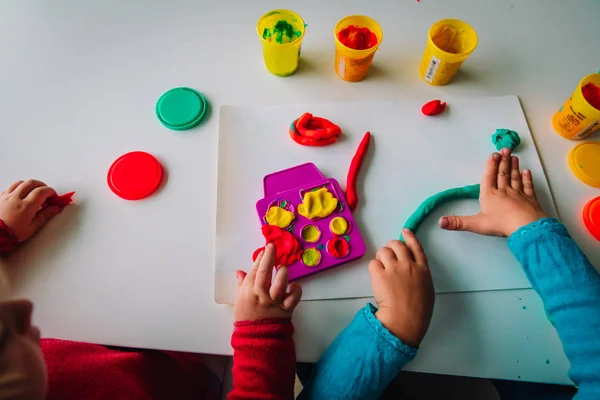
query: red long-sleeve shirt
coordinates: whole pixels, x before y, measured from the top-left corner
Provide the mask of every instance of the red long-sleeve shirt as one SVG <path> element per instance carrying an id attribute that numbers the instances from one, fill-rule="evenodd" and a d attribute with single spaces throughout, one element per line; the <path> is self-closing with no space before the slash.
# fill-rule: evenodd
<path id="1" fill-rule="evenodd" d="M 286 318 L 279 318 L 250 321 L 235 322 L 231 343 L 234 350 L 233 363 L 233 389 L 228 398 L 230 400 L 250 399 L 281 400 L 294 398 L 294 387 L 296 363 L 296 359 L 294 342 L 292 337 L 294 330 L 291 320 Z"/>
<path id="2" fill-rule="evenodd" d="M 193 354 L 133 349 L 116 349 L 94 344 L 50 339 L 42 339 L 41 345 L 48 371 L 48 391 L 47 400 L 62 400 L 79 399 L 94 400 L 179 399 L 218 399 L 222 380 L 204 366 L 198 355 Z M 293 326 L 289 318 L 235 322 L 231 343 L 234 349 L 233 390 L 229 396 L 229 400 L 248 399 L 294 399 L 295 351 L 293 339 Z M 0 256 L 17 249 L 17 241 L 11 230 L 0 219 Z"/>
<path id="3" fill-rule="evenodd" d="M 212 373 L 203 363 L 199 355 L 195 354 L 133 349 L 115 349 L 100 345 L 50 339 L 42 339 L 41 345 L 48 371 L 48 389 L 47 400 L 115 400 L 208 399 L 215 400 L 220 398 L 221 378 Z"/>

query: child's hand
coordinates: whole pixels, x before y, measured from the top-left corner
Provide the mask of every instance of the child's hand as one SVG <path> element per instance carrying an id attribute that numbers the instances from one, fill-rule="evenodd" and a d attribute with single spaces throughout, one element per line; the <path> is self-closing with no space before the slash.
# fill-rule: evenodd
<path id="1" fill-rule="evenodd" d="M 234 317 L 236 321 L 254 320 L 268 318 L 291 318 L 294 309 L 300 301 L 302 294 L 302 290 L 299 284 L 293 283 L 289 284 L 290 291 L 286 292 L 288 285 L 288 268 L 284 266 L 279 267 L 272 283 L 272 275 L 275 257 L 275 248 L 274 244 L 268 244 L 263 252 L 259 254 L 254 263 L 252 268 L 248 274 L 239 270 L 235 272 L 238 284 L 238 295 L 234 307 Z"/>
<path id="2" fill-rule="evenodd" d="M 376 314 L 377 319 L 394 335 L 411 347 L 418 347 L 426 333 L 430 323 L 435 299 L 432 280 L 425 253 L 414 234 L 409 229 L 404 229 L 403 233 L 406 243 L 396 240 L 390 242 L 384 247 L 377 251 L 376 260 L 370 261 L 369 268 L 375 300 L 379 308 Z"/>
<path id="3" fill-rule="evenodd" d="M 480 204 L 480 212 L 473 216 L 445 216 L 440 219 L 439 224 L 441 228 L 451 230 L 468 231 L 484 235 L 509 236 L 521 227 L 547 216 L 539 204 L 534 191 L 532 173 L 527 169 L 520 172 L 518 157 L 511 157 L 511 150 L 506 148 L 499 153 L 493 153 L 488 160 L 481 183 Z"/>
<path id="4" fill-rule="evenodd" d="M 18 181 L 9 186 L 4 192 L 0 193 L 0 218 L 12 231 L 19 242 L 25 241 L 35 234 L 45 223 L 62 210 L 62 208 L 57 206 L 49 206 L 43 209 L 40 208 L 48 198 L 57 195 L 55 190 L 40 181 L 30 179 L 26 181 Z"/>

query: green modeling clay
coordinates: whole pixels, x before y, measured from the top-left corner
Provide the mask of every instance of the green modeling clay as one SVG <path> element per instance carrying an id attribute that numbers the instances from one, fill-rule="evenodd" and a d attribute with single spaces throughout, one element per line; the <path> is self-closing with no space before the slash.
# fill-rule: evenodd
<path id="1" fill-rule="evenodd" d="M 420 225 L 431 212 L 436 208 L 448 202 L 461 199 L 478 199 L 480 192 L 480 184 L 465 186 L 464 187 L 448 189 L 438 193 L 430 197 L 424 201 L 410 217 L 405 224 L 404 227 L 409 229 L 414 233 L 416 233 Z M 404 241 L 401 233 L 400 240 Z"/>
<path id="2" fill-rule="evenodd" d="M 519 135 L 515 131 L 504 129 L 496 129 L 496 133 L 492 134 L 492 141 L 498 151 L 499 151 L 503 148 L 509 148 L 513 151 L 518 147 L 521 142 Z"/>
<path id="3" fill-rule="evenodd" d="M 269 41 L 273 40 L 273 35 L 276 43 L 281 44 L 289 43 L 301 36 L 301 31 L 294 31 L 294 26 L 284 20 L 279 20 L 272 29 L 264 28 L 262 38 Z"/>

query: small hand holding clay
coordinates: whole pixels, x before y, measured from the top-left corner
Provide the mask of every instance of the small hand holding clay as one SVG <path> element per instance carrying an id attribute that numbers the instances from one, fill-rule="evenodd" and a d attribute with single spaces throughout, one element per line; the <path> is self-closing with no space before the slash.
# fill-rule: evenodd
<path id="1" fill-rule="evenodd" d="M 497 236 L 509 236 L 523 226 L 547 216 L 536 198 L 531 171 L 527 170 L 520 171 L 518 157 L 512 156 L 510 149 L 505 148 L 499 153 L 493 153 L 487 162 L 481 184 L 480 200 L 480 212 L 473 216 L 445 216 L 440 219 L 439 224 L 441 228 L 451 230 L 468 231 L 484 235 Z"/>
<path id="2" fill-rule="evenodd" d="M 8 228 L 12 231 L 18 242 L 25 241 L 35 234 L 46 222 L 59 213 L 63 207 L 55 205 L 44 206 L 48 199 L 57 196 L 55 190 L 44 183 L 40 181 L 30 179 L 26 181 L 18 181 L 9 186 L 4 192 L 0 193 L 0 218 Z"/>
<path id="3" fill-rule="evenodd" d="M 370 262 L 369 267 L 375 300 L 379 308 L 375 315 L 384 326 L 394 335 L 411 347 L 418 347 L 425 335 L 429 326 L 433 310 L 435 298 L 432 280 L 426 256 L 416 236 L 409 229 L 404 229 L 403 234 L 406 244 L 398 240 L 391 241 L 376 253 L 376 259 Z"/>
<path id="4" fill-rule="evenodd" d="M 298 283 L 291 283 L 287 292 L 289 275 L 288 268 L 282 265 L 278 268 L 274 278 L 272 278 L 276 251 L 275 246 L 271 243 L 266 245 L 265 250 L 260 252 L 256 258 L 252 268 L 248 274 L 240 270 L 236 271 L 236 275 L 238 286 L 238 295 L 234 307 L 234 317 L 236 321 L 244 321 L 268 318 L 291 318 L 294 309 L 300 301 L 303 291 Z"/>

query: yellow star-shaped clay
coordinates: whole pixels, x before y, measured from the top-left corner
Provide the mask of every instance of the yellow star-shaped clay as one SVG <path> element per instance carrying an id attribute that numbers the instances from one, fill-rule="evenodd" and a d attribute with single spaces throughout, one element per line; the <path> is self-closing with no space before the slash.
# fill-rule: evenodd
<path id="1" fill-rule="evenodd" d="M 318 190 L 304 193 L 303 203 L 298 206 L 298 210 L 299 214 L 309 219 L 324 218 L 328 216 L 337 208 L 338 201 L 325 187 Z"/>
<path id="2" fill-rule="evenodd" d="M 267 212 L 265 218 L 268 224 L 276 226 L 282 229 L 286 228 L 292 223 L 295 218 L 295 214 L 278 206 L 271 206 Z"/>

